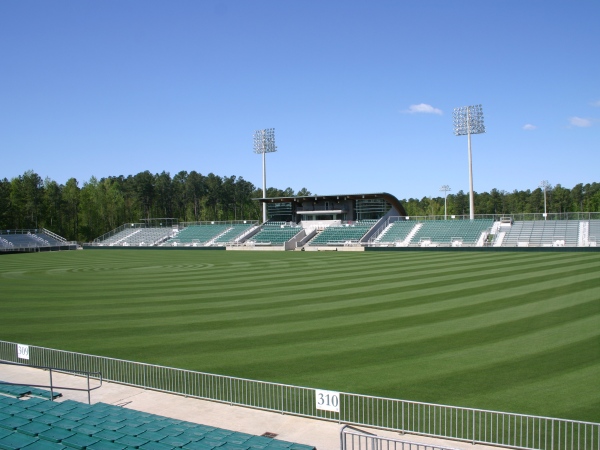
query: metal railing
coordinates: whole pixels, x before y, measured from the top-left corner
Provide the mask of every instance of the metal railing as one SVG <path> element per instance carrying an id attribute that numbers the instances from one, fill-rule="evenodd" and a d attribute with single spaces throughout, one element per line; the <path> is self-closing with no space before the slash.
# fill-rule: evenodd
<path id="1" fill-rule="evenodd" d="M 35 366 L 19 363 L 4 361 L 0 361 L 0 364 L 19 366 L 24 366 L 47 371 L 49 375 L 49 385 L 42 385 L 27 383 L 18 383 L 3 381 L 0 380 L 0 385 L 23 386 L 41 388 L 46 388 L 50 389 L 50 400 L 54 401 L 55 396 L 54 391 L 56 389 L 78 391 L 82 391 L 87 392 L 88 404 L 91 404 L 91 391 L 102 387 L 102 374 L 99 372 L 93 372 L 59 369 L 54 367 L 40 366 Z M 82 376 L 86 377 L 87 384 L 87 388 L 78 388 L 55 385 L 53 381 L 53 371 L 78 376 Z M 99 380 L 99 385 L 91 387 L 90 383 L 90 379 L 94 379 Z"/>
<path id="2" fill-rule="evenodd" d="M 340 392 L 336 393 L 339 403 L 336 411 L 319 409 L 316 389 L 212 374 L 33 346 L 28 346 L 28 364 L 51 366 L 66 370 L 101 372 L 105 380 L 165 392 L 265 410 L 325 420 L 468 442 L 522 449 L 561 450 L 600 450 L 600 423 L 596 423 L 434 404 Z M 0 360 L 17 362 L 17 344 L 0 340 Z"/>
<path id="3" fill-rule="evenodd" d="M 343 450 L 433 450 L 457 450 L 452 448 L 422 443 L 418 443 L 394 438 L 379 436 L 353 427 L 345 424 L 340 431 L 340 449 Z"/>

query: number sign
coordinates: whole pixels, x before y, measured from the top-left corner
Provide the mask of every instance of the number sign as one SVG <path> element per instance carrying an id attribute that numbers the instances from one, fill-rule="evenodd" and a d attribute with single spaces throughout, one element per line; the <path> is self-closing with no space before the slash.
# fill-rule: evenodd
<path id="1" fill-rule="evenodd" d="M 340 394 L 339 392 L 323 390 L 315 390 L 315 396 L 316 408 L 321 410 L 325 410 L 339 413 L 340 399 Z"/>
<path id="2" fill-rule="evenodd" d="M 18 358 L 23 359 L 29 360 L 29 346 L 27 345 L 17 344 L 17 354 Z"/>

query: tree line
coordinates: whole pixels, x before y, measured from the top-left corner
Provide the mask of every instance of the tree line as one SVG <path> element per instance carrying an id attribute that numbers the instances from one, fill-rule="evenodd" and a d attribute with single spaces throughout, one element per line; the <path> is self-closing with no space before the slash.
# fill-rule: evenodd
<path id="1" fill-rule="evenodd" d="M 23 175 L 10 179 L 0 179 L 0 230 L 46 228 L 70 240 L 88 242 L 125 223 L 137 223 L 144 219 L 159 218 L 174 218 L 184 222 L 242 220 L 261 220 L 261 204 L 253 199 L 262 197 L 262 190 L 242 177 L 233 176 L 203 175 L 195 171 L 181 171 L 172 177 L 168 172 L 153 174 L 147 171 L 127 176 L 114 176 L 98 179 L 94 176 L 82 183 L 71 177 L 64 185 L 48 178 L 43 179 L 33 171 L 26 171 Z M 544 196 L 541 188 L 533 190 L 508 192 L 493 189 L 489 192 L 475 193 L 475 210 L 477 214 L 544 213 Z M 560 213 L 581 211 L 600 212 L 600 183 L 579 184 L 569 190 L 558 184 L 547 191 L 547 211 Z M 409 216 L 444 215 L 444 196 L 401 200 Z M 469 213 L 469 196 L 462 191 L 447 196 L 447 214 L 463 215 Z M 296 192 L 289 187 L 285 189 L 268 188 L 267 197 L 312 195 L 305 187 Z"/>

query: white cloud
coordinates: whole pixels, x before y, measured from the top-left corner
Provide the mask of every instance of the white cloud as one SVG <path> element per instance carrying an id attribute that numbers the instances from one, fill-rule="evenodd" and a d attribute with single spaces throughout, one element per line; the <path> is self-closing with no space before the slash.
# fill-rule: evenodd
<path id="1" fill-rule="evenodd" d="M 527 123 L 529 124 L 525 124 L 522 128 L 523 130 L 530 131 L 537 129 L 537 126 Z"/>
<path id="2" fill-rule="evenodd" d="M 596 100 L 598 101 L 591 102 L 591 106 L 598 107 L 600 107 L 600 100 Z"/>
<path id="3" fill-rule="evenodd" d="M 402 112 L 408 113 L 415 114 L 413 113 L 433 114 L 442 115 L 443 111 L 428 104 L 421 103 L 421 104 L 410 105 L 408 109 Z"/>
<path id="4" fill-rule="evenodd" d="M 569 117 L 569 122 L 572 126 L 579 127 L 589 127 L 592 125 L 592 121 L 590 119 L 582 118 L 575 116 L 570 118 Z"/>

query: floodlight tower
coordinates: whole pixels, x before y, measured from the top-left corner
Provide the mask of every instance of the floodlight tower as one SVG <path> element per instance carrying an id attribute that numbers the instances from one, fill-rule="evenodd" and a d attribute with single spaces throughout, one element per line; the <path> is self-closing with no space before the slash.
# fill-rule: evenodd
<path id="1" fill-rule="evenodd" d="M 448 185 L 443 185 L 439 190 L 444 192 L 445 197 L 444 202 L 445 209 L 445 214 L 444 216 L 446 221 L 447 219 L 447 192 L 452 190 L 451 189 Z"/>
<path id="2" fill-rule="evenodd" d="M 542 180 L 540 183 L 539 187 L 543 189 L 544 195 L 544 220 L 548 219 L 547 218 L 547 211 L 546 194 L 547 190 L 550 186 L 549 182 L 546 180 Z"/>
<path id="3" fill-rule="evenodd" d="M 274 128 L 266 129 L 256 130 L 254 136 L 254 152 L 258 154 L 262 154 L 263 180 L 263 198 L 266 198 L 266 153 L 276 152 L 277 150 L 275 145 Z M 263 223 L 267 221 L 267 207 L 266 202 L 263 202 Z"/>
<path id="4" fill-rule="evenodd" d="M 474 197 L 473 182 L 472 163 L 471 140 L 471 134 L 476 134 L 485 133 L 485 128 L 483 120 L 482 105 L 472 105 L 463 107 L 455 108 L 453 113 L 454 123 L 454 132 L 455 136 L 468 135 L 468 150 L 469 172 L 470 198 L 470 219 L 474 220 Z"/>

